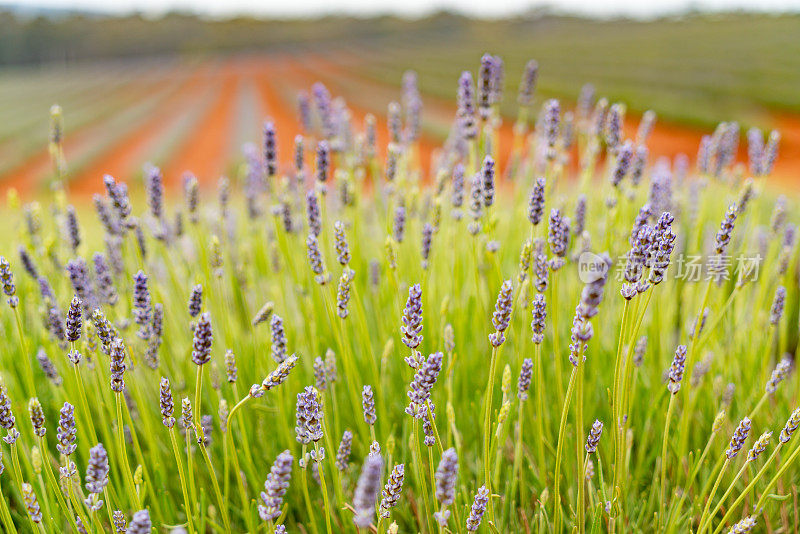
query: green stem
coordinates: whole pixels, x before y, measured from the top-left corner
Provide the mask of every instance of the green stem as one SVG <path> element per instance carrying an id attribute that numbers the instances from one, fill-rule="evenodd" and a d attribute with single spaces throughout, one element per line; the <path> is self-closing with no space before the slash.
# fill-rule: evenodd
<path id="1" fill-rule="evenodd" d="M 331 519 L 333 513 L 330 507 L 329 502 L 326 483 L 324 477 L 322 464 L 317 460 L 318 471 L 325 510 L 326 526 L 326 530 L 327 534 L 332 534 Z M 316 458 L 319 458 L 319 446 L 317 442 L 314 442 L 314 446 L 316 455 Z"/>
<path id="2" fill-rule="evenodd" d="M 197 531 L 195 531 L 193 523 L 193 510 L 190 504 L 187 488 L 185 475 L 180 457 L 180 452 L 175 434 L 176 432 L 174 428 L 169 429 L 170 438 L 176 463 L 178 469 L 185 511 L 187 519 L 187 525 L 190 534 Z"/>
<path id="3" fill-rule="evenodd" d="M 137 493 L 128 461 L 124 436 L 124 429 L 123 431 L 124 421 L 122 415 L 122 393 L 115 393 L 116 408 L 117 416 L 117 427 L 118 451 L 121 463 L 123 464 L 121 468 L 123 472 L 131 502 L 136 505 L 137 510 L 143 509 L 140 501 L 138 493 Z"/>
<path id="4" fill-rule="evenodd" d="M 702 514 L 701 515 L 697 532 L 698 534 L 702 533 L 705 527 L 705 520 L 708 515 L 711 503 L 713 499 L 725 472 L 730 463 L 730 459 L 726 458 L 720 471 L 713 485 L 710 493 L 708 497 Z"/>
<path id="5" fill-rule="evenodd" d="M 768 468 L 776 458 L 782 447 L 783 443 L 779 442 L 773 452 L 758 472 L 729 508 L 721 520 L 719 525 L 715 531 L 715 534 L 721 531 L 726 522 L 753 488 L 766 472 Z M 793 461 L 799 449 L 797 449 L 793 455 L 788 459 L 770 483 L 765 487 L 761 497 L 753 510 L 759 511 L 762 501 L 772 486 Z"/>
<path id="6" fill-rule="evenodd" d="M 658 518 L 658 523 L 659 527 L 662 525 L 665 513 L 664 512 L 667 504 L 666 491 L 667 450 L 668 445 L 669 431 L 675 398 L 675 394 L 670 394 L 670 399 L 668 405 L 662 442 L 661 463 L 661 478 L 659 498 L 660 504 Z"/>
<path id="7" fill-rule="evenodd" d="M 560 498 L 560 476 L 561 460 L 563 452 L 565 430 L 566 430 L 567 415 L 569 411 L 569 406 L 576 379 L 577 372 L 577 368 L 573 367 L 570 377 L 561 415 L 557 445 L 554 475 L 554 483 L 555 487 L 554 496 L 554 532 L 562 532 L 562 514 Z"/>
<path id="8" fill-rule="evenodd" d="M 488 509 L 489 513 L 489 520 L 494 522 L 494 515 L 491 482 L 491 471 L 490 456 L 491 440 L 490 433 L 493 389 L 498 350 L 498 347 L 493 347 L 492 352 L 489 370 L 488 383 L 485 395 L 484 434 L 484 470 L 485 486 L 489 493 Z"/>

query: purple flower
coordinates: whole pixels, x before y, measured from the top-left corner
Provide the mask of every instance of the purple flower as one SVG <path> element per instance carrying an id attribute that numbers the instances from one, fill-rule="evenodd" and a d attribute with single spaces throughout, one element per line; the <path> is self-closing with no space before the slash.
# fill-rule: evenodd
<path id="1" fill-rule="evenodd" d="M 128 534 L 150 534 L 152 530 L 152 524 L 148 510 L 144 509 L 136 512 L 133 516 L 128 528 Z"/>
<path id="2" fill-rule="evenodd" d="M 425 404 L 430 398 L 432 389 L 437 380 L 442 367 L 443 353 L 439 352 L 428 355 L 430 356 L 419 366 L 410 385 L 407 395 L 410 401 L 406 409 L 406 413 L 418 419 L 422 419 L 423 415 L 427 410 Z"/>
<path id="3" fill-rule="evenodd" d="M 687 349 L 686 345 L 679 345 L 676 350 L 673 361 L 669 370 L 668 376 L 669 380 L 668 389 L 674 396 L 680 390 L 685 368 L 685 362 L 687 353 Z"/>
<path id="4" fill-rule="evenodd" d="M 117 302 L 118 298 L 111 271 L 103 254 L 98 252 L 94 254 L 93 259 L 97 292 L 100 302 L 113 306 Z"/>
<path id="5" fill-rule="evenodd" d="M 519 85 L 518 101 L 521 106 L 527 107 L 531 105 L 534 97 L 538 76 L 538 63 L 534 60 L 529 60 L 526 64 L 524 72 Z"/>
<path id="6" fill-rule="evenodd" d="M 473 139 L 477 136 L 474 87 L 471 73 L 464 71 L 460 77 L 458 87 L 458 104 L 457 119 L 464 136 L 467 140 Z"/>
<path id="7" fill-rule="evenodd" d="M 192 360 L 196 365 L 201 366 L 209 362 L 211 358 L 211 351 L 213 339 L 213 335 L 209 312 L 204 312 L 200 316 L 194 332 L 192 356 Z"/>
<path id="8" fill-rule="evenodd" d="M 488 337 L 493 347 L 499 347 L 505 341 L 504 333 L 510 322 L 513 303 L 513 286 L 510 280 L 506 280 L 502 285 L 497 298 L 495 309 L 493 313 L 492 322 L 496 331 Z"/>
<path id="9" fill-rule="evenodd" d="M 73 342 L 80 340 L 82 325 L 82 314 L 81 310 L 82 306 L 82 301 L 78 296 L 74 296 L 71 302 L 66 319 L 66 341 Z"/>
<path id="10" fill-rule="evenodd" d="M 126 368 L 125 359 L 125 347 L 121 338 L 116 338 L 111 342 L 110 353 L 110 383 L 112 391 L 116 393 L 120 393 L 125 389 L 124 376 L 124 372 Z"/>
<path id="11" fill-rule="evenodd" d="M 108 483 L 109 468 L 108 457 L 102 443 L 99 443 L 90 449 L 90 455 L 86 471 L 86 488 L 89 493 L 102 493 Z"/>
<path id="12" fill-rule="evenodd" d="M 480 525 L 488 504 L 490 491 L 484 485 L 479 488 L 466 521 L 466 530 L 472 532 L 477 531 Z"/>
<path id="13" fill-rule="evenodd" d="M 57 437 L 58 441 L 57 448 L 62 455 L 69 456 L 74 453 L 77 448 L 76 440 L 77 436 L 77 430 L 75 422 L 74 407 L 66 401 L 60 411 L 59 425 L 57 431 Z"/>
<path id="14" fill-rule="evenodd" d="M 603 424 L 600 420 L 595 420 L 590 430 L 585 447 L 587 454 L 591 454 L 595 452 L 599 443 L 602 433 L 603 428 Z"/>
<path id="15" fill-rule="evenodd" d="M 134 275 L 133 304 L 134 321 L 140 326 L 137 334 L 141 339 L 148 340 L 152 334 L 152 323 L 153 313 L 147 275 L 141 270 Z"/>
<path id="16" fill-rule="evenodd" d="M 343 472 L 347 470 L 352 443 L 353 435 L 349 430 L 345 430 L 338 448 L 336 458 L 336 465 L 339 470 Z"/>
<path id="17" fill-rule="evenodd" d="M 293 461 L 293 457 L 289 451 L 286 450 L 278 455 L 270 470 L 265 483 L 265 489 L 260 495 L 263 505 L 258 506 L 259 517 L 264 521 L 272 521 L 280 517 L 283 498 L 289 486 Z"/>
<path id="18" fill-rule="evenodd" d="M 263 126 L 263 153 L 265 169 L 267 177 L 270 178 L 274 177 L 277 173 L 277 145 L 275 126 L 272 121 L 266 121 Z"/>
<path id="19" fill-rule="evenodd" d="M 385 486 L 382 492 L 382 498 L 380 503 L 379 510 L 381 517 L 386 518 L 390 517 L 390 509 L 396 506 L 403 488 L 404 476 L 404 464 L 397 464 L 392 470 Z"/>
<path id="20" fill-rule="evenodd" d="M 159 402 L 162 419 L 162 423 L 168 428 L 173 428 L 175 423 L 174 412 L 174 402 L 169 380 L 162 376 L 160 383 L 160 397 Z"/>
<path id="21" fill-rule="evenodd" d="M 371 386 L 365 385 L 362 391 L 362 401 L 363 415 L 365 422 L 369 425 L 374 426 L 377 418 L 376 416 L 374 395 Z"/>
<path id="22" fill-rule="evenodd" d="M 520 400 L 524 401 L 528 399 L 528 391 L 530 387 L 532 376 L 533 360 L 529 358 L 524 358 L 520 371 L 518 382 L 518 390 L 517 395 Z"/>
<path id="23" fill-rule="evenodd" d="M 297 441 L 301 443 L 306 444 L 319 441 L 323 435 L 321 422 L 323 415 L 319 399 L 319 394 L 313 387 L 307 386 L 303 392 L 297 394 L 296 415 L 296 424 L 295 429 Z"/>
<path id="24" fill-rule="evenodd" d="M 381 488 L 381 476 L 383 468 L 383 460 L 380 454 L 370 455 L 366 458 L 354 492 L 353 501 L 353 507 L 355 511 L 353 520 L 356 526 L 360 528 L 369 528 L 375 513 L 375 507 L 378 495 Z"/>
<path id="25" fill-rule="evenodd" d="M 726 456 L 729 460 L 734 458 L 742 448 L 749 434 L 751 427 L 751 422 L 749 418 L 746 417 L 741 420 L 732 436 L 729 447 L 726 451 Z"/>
<path id="26" fill-rule="evenodd" d="M 436 499 L 445 506 L 453 503 L 455 499 L 455 488 L 458 471 L 458 457 L 455 448 L 449 448 L 443 452 L 435 474 L 436 492 L 435 490 Z"/>
<path id="27" fill-rule="evenodd" d="M 409 296 L 403 313 L 402 324 L 400 329 L 403 343 L 412 350 L 417 349 L 423 340 L 422 332 L 422 307 L 421 288 L 419 284 L 414 284 L 409 289 Z"/>
<path id="28" fill-rule="evenodd" d="M 161 170 L 157 167 L 148 164 L 145 168 L 145 185 L 147 193 L 147 200 L 152 214 L 154 218 L 160 220 L 163 215 L 163 199 L 164 195 L 163 176 Z"/>
<path id="29" fill-rule="evenodd" d="M 481 172 L 483 181 L 482 188 L 484 205 L 487 209 L 494 203 L 495 191 L 495 168 L 494 170 L 495 163 L 492 157 L 487 155 L 484 159 Z"/>

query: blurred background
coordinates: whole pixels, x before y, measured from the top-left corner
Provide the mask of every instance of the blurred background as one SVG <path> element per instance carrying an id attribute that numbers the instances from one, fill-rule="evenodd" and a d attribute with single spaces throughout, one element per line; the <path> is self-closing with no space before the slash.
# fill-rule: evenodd
<path id="1" fill-rule="evenodd" d="M 356 124 L 369 112 L 377 116 L 385 145 L 385 119 L 388 103 L 400 99 L 403 72 L 416 70 L 423 99 L 423 157 L 444 140 L 455 112 L 456 83 L 462 70 L 476 71 L 483 52 L 499 55 L 505 62 L 504 130 L 510 132 L 516 113 L 516 90 L 526 62 L 535 58 L 540 66 L 537 99 L 558 97 L 571 108 L 585 83 L 592 83 L 598 95 L 627 104 L 627 127 L 634 129 L 643 111 L 654 109 L 659 120 L 650 144 L 653 155 L 696 154 L 700 138 L 722 120 L 738 120 L 744 133 L 751 126 L 780 129 L 783 138 L 775 173 L 786 187 L 794 187 L 800 172 L 800 2 L 773 0 L 752 4 L 721 1 L 678 5 L 668 1 L 643 2 L 570 0 L 557 6 L 545 6 L 522 2 L 433 2 L 422 0 L 387 2 L 297 0 L 284 7 L 241 0 L 225 2 L 173 2 L 152 0 L 110 3 L 99 0 L 55 0 L 0 5 L 0 191 L 12 186 L 28 197 L 46 184 L 52 172 L 47 146 L 50 106 L 57 102 L 63 110 L 70 190 L 95 191 L 104 172 L 126 180 L 140 175 L 144 161 L 162 166 L 168 187 L 179 183 L 183 171 L 192 170 L 203 183 L 214 184 L 221 173 L 235 173 L 244 142 L 258 142 L 262 122 L 267 116 L 277 123 L 280 158 L 289 165 L 297 123 L 297 94 L 318 81 L 346 100 Z"/>

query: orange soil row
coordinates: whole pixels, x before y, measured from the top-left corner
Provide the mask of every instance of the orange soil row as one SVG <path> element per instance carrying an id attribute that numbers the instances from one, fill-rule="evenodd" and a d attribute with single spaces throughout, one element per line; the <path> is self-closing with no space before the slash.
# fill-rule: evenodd
<path id="1" fill-rule="evenodd" d="M 226 64 L 220 75 L 219 87 L 211 105 L 196 125 L 189 137 L 185 139 L 176 153 L 163 167 L 165 185 L 169 186 L 181 183 L 181 178 L 184 172 L 189 171 L 195 174 L 201 183 L 215 183 L 226 168 L 232 153 L 231 144 L 234 110 L 238 95 L 242 76 L 238 64 Z"/>
<path id="2" fill-rule="evenodd" d="M 697 152 L 702 136 L 710 132 L 699 129 L 662 121 L 657 121 L 648 143 L 653 161 L 660 156 L 673 157 L 682 153 L 687 155 L 693 160 Z M 797 187 L 800 176 L 800 117 L 785 114 L 774 116 L 775 127 L 780 131 L 782 136 L 780 152 L 774 171 L 775 180 L 783 185 Z M 362 85 L 365 91 L 372 89 L 385 90 L 389 87 L 396 87 L 396 83 L 377 81 L 347 66 L 354 64 L 350 61 L 343 64 L 338 61 L 332 61 L 329 56 L 316 55 L 308 59 L 304 64 L 327 74 L 338 76 L 346 76 Z M 453 102 L 440 98 L 423 95 L 425 109 L 439 116 L 452 116 L 455 110 Z M 624 127 L 627 135 L 634 136 L 641 116 L 630 112 L 626 117 Z M 512 124 L 507 120 L 501 133 L 506 132 L 500 143 L 509 146 L 507 136 Z M 744 143 L 740 143 L 739 161 L 744 161 L 746 157 L 746 147 Z"/>
<path id="3" fill-rule="evenodd" d="M 261 106 L 276 125 L 281 165 L 284 171 L 292 169 L 294 137 L 300 131 L 294 94 L 301 89 L 309 90 L 316 80 L 325 83 L 334 95 L 342 94 L 346 99 L 356 127 L 363 127 L 364 115 L 374 113 L 378 122 L 378 147 L 383 157 L 388 140 L 386 106 L 390 100 L 400 100 L 399 85 L 369 78 L 344 63 L 324 55 L 310 54 L 302 58 L 286 55 L 229 60 L 219 71 L 211 72 L 210 62 L 188 77 L 176 91 L 159 104 L 152 116 L 133 127 L 87 168 L 74 177 L 71 190 L 81 193 L 96 191 L 100 184 L 99 177 L 106 172 L 121 178 L 145 161 L 154 145 L 154 139 L 162 138 L 170 118 L 186 112 L 201 99 L 191 97 L 203 92 L 215 92 L 189 134 L 179 142 L 177 150 L 163 166 L 166 184 L 178 184 L 184 171 L 193 171 L 201 182 L 213 183 L 226 168 L 234 152 L 232 132 L 243 82 L 254 82 Z M 658 122 L 650 137 L 651 159 L 685 153 L 693 159 L 704 131 L 668 123 Z M 782 183 L 795 185 L 800 167 L 800 117 L 780 116 L 775 119 L 783 135 L 776 173 Z M 47 150 L 42 150 L 10 174 L 3 185 L 4 189 L 12 185 L 23 191 L 31 191 L 46 174 L 50 164 Z M 423 114 L 430 120 L 445 125 L 452 121 L 456 110 L 454 103 L 445 99 L 423 95 Z M 65 148 L 68 155 L 103 135 L 101 125 L 90 125 L 68 136 Z M 508 161 L 513 140 L 512 123 L 507 118 L 499 131 L 499 167 Z M 420 143 L 420 161 L 424 169 L 429 168 L 431 157 L 443 140 L 424 131 Z M 626 118 L 625 132 L 632 136 L 640 119 L 632 114 Z M 746 158 L 746 147 L 740 147 L 741 156 Z M 378 110 L 376 103 L 386 100 Z"/>
<path id="4" fill-rule="evenodd" d="M 120 180 L 128 180 L 133 170 L 140 167 L 149 155 L 154 143 L 162 139 L 173 122 L 179 115 L 189 112 L 188 107 L 195 103 L 204 92 L 211 65 L 202 68 L 183 83 L 177 91 L 161 102 L 156 110 L 140 124 L 119 139 L 85 169 L 71 178 L 69 188 L 71 193 L 88 194 L 98 192 L 103 188 L 101 176 L 109 174 Z"/>
<path id="5" fill-rule="evenodd" d="M 46 145 L 15 168 L 8 171 L 0 187 L 3 192 L 13 188 L 22 194 L 35 192 L 42 184 L 42 179 L 51 172 L 52 166 L 49 150 Z M 68 162 L 70 153 L 75 153 L 88 146 L 104 134 L 104 127 L 109 118 L 104 118 L 98 121 L 90 123 L 67 135 L 64 140 L 64 149 Z M 136 92 L 132 88 L 122 92 Z"/>

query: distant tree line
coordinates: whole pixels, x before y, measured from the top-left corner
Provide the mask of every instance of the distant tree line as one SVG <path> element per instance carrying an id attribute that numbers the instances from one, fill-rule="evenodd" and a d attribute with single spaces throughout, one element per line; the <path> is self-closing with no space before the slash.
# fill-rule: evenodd
<path id="1" fill-rule="evenodd" d="M 334 16 L 312 19 L 271 20 L 241 17 L 221 20 L 204 18 L 193 14 L 171 13 L 159 18 L 151 18 L 140 15 L 112 16 L 79 14 L 33 17 L 0 11 L 0 65 L 16 65 L 142 56 L 188 54 L 273 49 L 294 49 L 333 42 L 353 42 L 392 39 L 457 36 L 475 26 L 478 22 L 459 15 L 442 13 L 414 20 L 388 16 L 367 19 L 342 16 Z"/>

